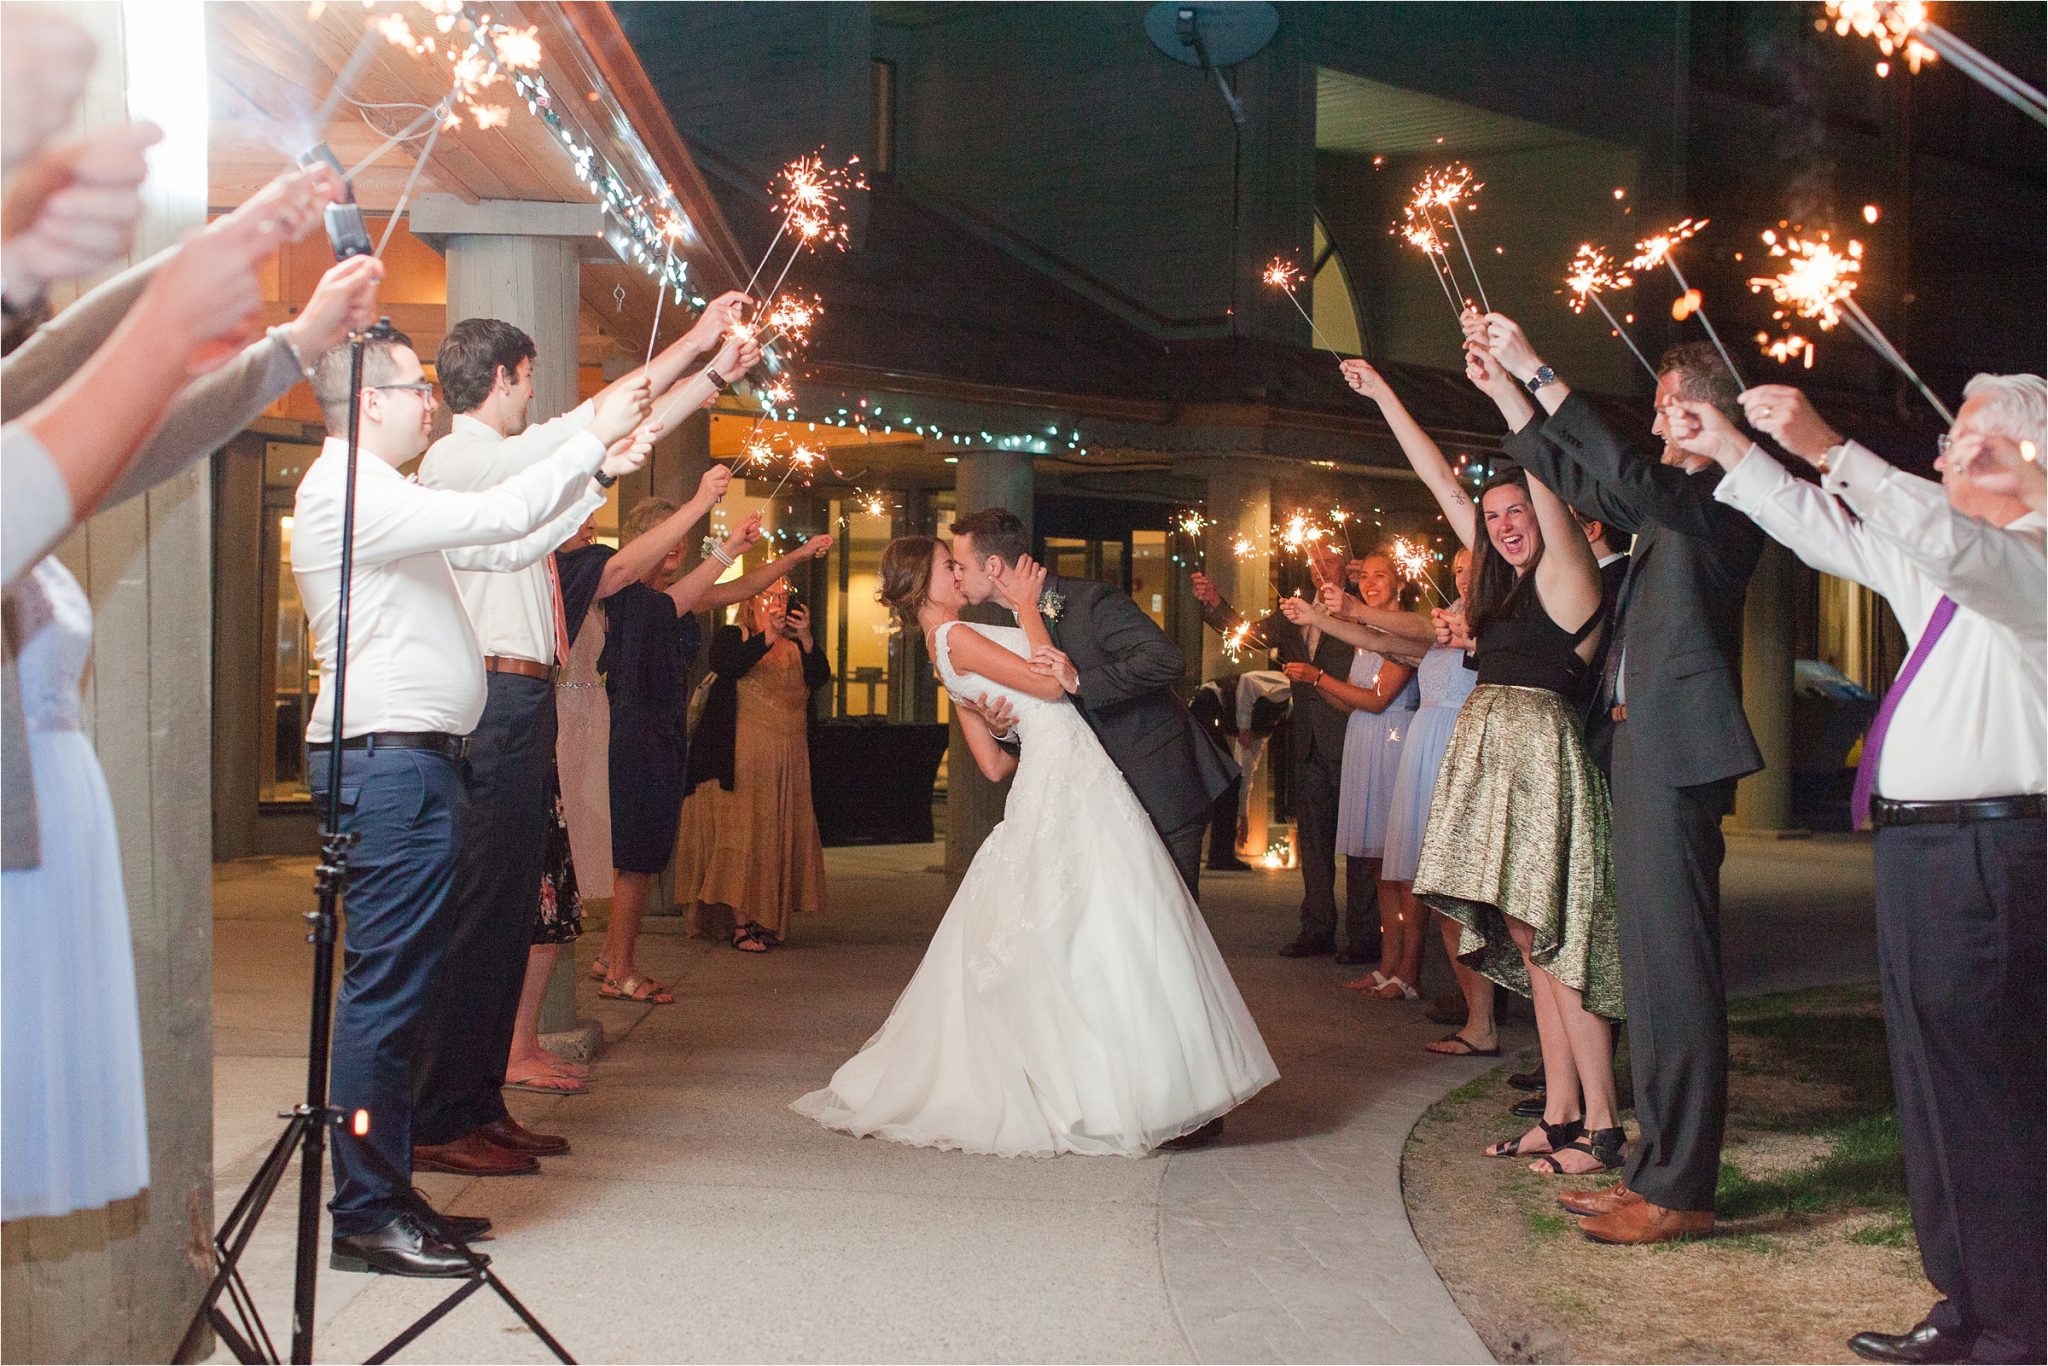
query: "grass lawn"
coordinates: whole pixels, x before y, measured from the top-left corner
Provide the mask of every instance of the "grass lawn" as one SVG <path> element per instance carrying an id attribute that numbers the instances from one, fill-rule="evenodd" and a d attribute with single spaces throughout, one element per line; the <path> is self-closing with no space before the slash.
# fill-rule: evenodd
<path id="1" fill-rule="evenodd" d="M 1559 1178 L 1529 1173 L 1524 1162 L 1488 1160 L 1480 1149 L 1527 1126 L 1506 1113 L 1519 1094 L 1504 1086 L 1505 1072 L 1536 1065 L 1532 1052 L 1446 1097 L 1416 1125 L 1403 1156 L 1404 1195 L 1417 1236 L 1458 1303 L 1499 1360 L 1510 1361 L 1850 1361 L 1846 1337 L 1865 1328 L 1901 1332 L 1921 1317 L 1936 1297 L 1921 1275 L 1908 1214 L 1877 989 L 1859 985 L 1748 999 L 1731 1004 L 1730 1117 L 1718 1192 L 1719 1226 L 1711 1238 L 1639 1249 L 1603 1247 L 1583 1239 L 1554 1196 L 1614 1179 Z"/>

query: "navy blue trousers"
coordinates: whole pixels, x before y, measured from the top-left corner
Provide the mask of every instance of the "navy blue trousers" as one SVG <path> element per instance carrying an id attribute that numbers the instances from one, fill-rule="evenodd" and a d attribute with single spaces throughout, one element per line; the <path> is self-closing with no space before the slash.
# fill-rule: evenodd
<path id="1" fill-rule="evenodd" d="M 335 1008 L 330 1076 L 331 1101 L 348 1116 L 363 1108 L 371 1116 L 367 1140 L 357 1140 L 344 1129 L 332 1144 L 335 1191 L 330 1207 L 337 1237 L 380 1229 L 401 1211 L 411 1170 L 413 1056 L 447 937 L 455 869 L 457 827 L 465 798 L 459 762 L 432 751 L 388 748 L 344 753 L 342 830 L 355 835 L 344 898 L 343 977 Z M 328 760 L 316 751 L 310 777 L 316 805 L 328 800 Z M 360 1150 L 369 1145 L 399 1177 L 396 1181 L 375 1171 Z"/>
<path id="2" fill-rule="evenodd" d="M 557 726 L 553 686 L 546 680 L 504 673 L 488 674 L 486 707 L 469 738 L 466 809 L 460 832 L 449 940 L 420 1042 L 414 1074 L 415 1138 L 421 1144 L 448 1144 L 508 1115 L 501 1092 L 528 957 L 539 915 L 540 889 L 552 812 L 547 783 L 555 761 Z"/>
<path id="3" fill-rule="evenodd" d="M 1887 1038 L 1913 1224 L 1928 1281 L 1945 1297 L 1928 1316 L 1938 1327 L 1975 1339 L 1970 1361 L 2038 1363 L 2044 1359 L 2044 1130 L 2044 912 L 2048 899 L 2048 824 L 2035 817 L 1967 823 L 1884 828 L 1875 837 L 1878 954 Z"/>

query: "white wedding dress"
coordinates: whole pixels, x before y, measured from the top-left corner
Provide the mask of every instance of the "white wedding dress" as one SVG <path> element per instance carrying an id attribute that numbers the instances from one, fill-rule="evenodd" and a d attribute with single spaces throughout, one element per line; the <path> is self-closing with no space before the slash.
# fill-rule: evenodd
<path id="1" fill-rule="evenodd" d="M 18 675 L 28 732 L 32 774 L 7 774 L 7 781 L 33 783 L 40 837 L 39 867 L 5 872 L 0 881 L 0 1191 L 6 1220 L 98 1207 L 140 1193 L 149 1183 L 148 1141 L 133 952 L 113 811 L 100 764 L 81 727 L 81 681 L 91 650 L 92 614 L 87 596 L 55 557 L 50 556 L 6 591 L 7 606 L 18 643 Z"/>
<path id="2" fill-rule="evenodd" d="M 1168 850 L 1121 774 L 1073 705 L 1039 700 L 953 670 L 946 641 L 955 629 L 977 630 L 1020 656 L 1028 654 L 1022 630 L 945 623 L 933 635 L 942 680 L 956 698 L 1000 693 L 1017 712 L 1021 755 L 1003 820 L 983 843 L 912 979 L 880 1030 L 818 1090 L 792 1106 L 830 1128 L 909 1144 L 1007 1156 L 1069 1153 L 1137 1156 L 1219 1117 L 1277 1079 L 1277 1069 Z"/>

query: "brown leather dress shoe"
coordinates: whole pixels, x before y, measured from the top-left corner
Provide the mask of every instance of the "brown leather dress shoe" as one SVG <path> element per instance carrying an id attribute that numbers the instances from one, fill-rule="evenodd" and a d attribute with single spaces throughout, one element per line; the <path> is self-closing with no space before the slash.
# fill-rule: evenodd
<path id="1" fill-rule="evenodd" d="M 1634 1201 L 1622 1205 L 1610 1212 L 1585 1219 L 1580 1226 L 1581 1233 L 1596 1242 L 1624 1245 L 1650 1244 L 1709 1234 L 1714 1229 L 1715 1215 L 1711 1210 L 1685 1211 L 1667 1209 L 1640 1197 Z"/>
<path id="2" fill-rule="evenodd" d="M 508 1151 L 533 1157 L 562 1155 L 569 1152 L 571 1146 L 565 1137 L 540 1134 L 526 1128 L 515 1119 L 509 1117 L 480 1126 L 472 1135 Z"/>
<path id="3" fill-rule="evenodd" d="M 1617 1181 L 1605 1187 L 1590 1191 L 1571 1191 L 1560 1194 L 1557 1202 L 1569 1212 L 1580 1217 L 1591 1217 L 1609 1214 L 1625 1205 L 1641 1202 L 1643 1197 L 1627 1187 L 1625 1181 Z"/>
<path id="4" fill-rule="evenodd" d="M 414 1169 L 472 1176 L 506 1176 L 539 1172 L 539 1164 L 532 1155 L 511 1150 L 487 1140 L 480 1129 L 451 1143 L 431 1145 L 414 1145 L 412 1152 Z"/>

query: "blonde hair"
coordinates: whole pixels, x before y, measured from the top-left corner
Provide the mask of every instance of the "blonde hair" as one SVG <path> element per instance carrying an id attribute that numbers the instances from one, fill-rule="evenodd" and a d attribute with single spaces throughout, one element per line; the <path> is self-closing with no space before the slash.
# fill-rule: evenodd
<path id="1" fill-rule="evenodd" d="M 648 531 L 678 511 L 678 505 L 668 500 L 656 497 L 649 497 L 643 499 L 632 507 L 620 525 L 620 536 L 621 544 L 627 543 Z"/>

